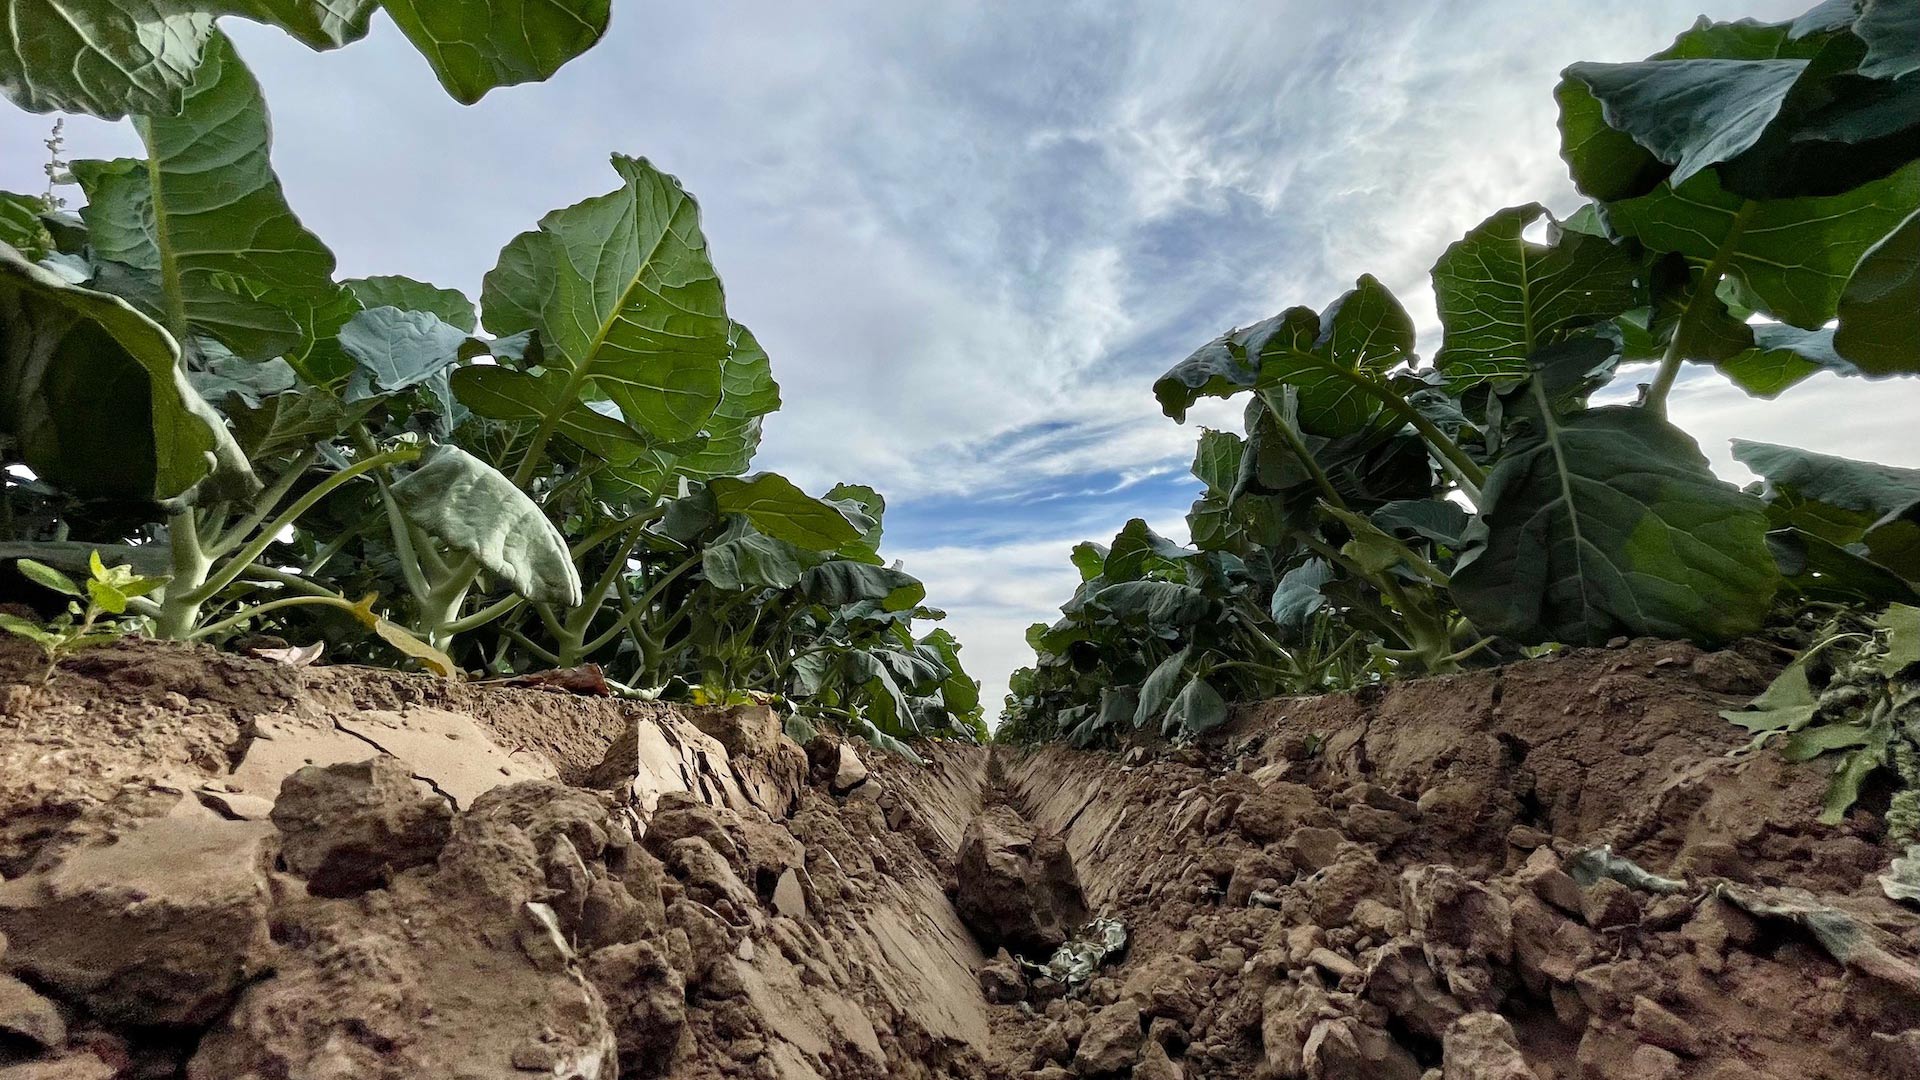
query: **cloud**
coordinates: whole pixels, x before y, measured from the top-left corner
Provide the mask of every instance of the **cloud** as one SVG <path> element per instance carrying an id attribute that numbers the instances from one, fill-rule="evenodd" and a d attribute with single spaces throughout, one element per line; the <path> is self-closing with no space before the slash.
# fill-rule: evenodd
<path id="1" fill-rule="evenodd" d="M 475 293 L 501 246 L 548 210 L 611 188 L 608 152 L 645 153 L 696 193 L 733 312 L 768 346 L 787 406 L 769 421 L 762 461 L 817 490 L 841 479 L 873 483 L 890 497 L 889 534 L 953 616 L 976 672 L 997 683 L 1024 651 L 1017 632 L 1071 592 L 1070 542 L 1111 535 L 1130 515 L 1174 523 L 1193 496 L 1184 474 L 1200 424 L 1239 429 L 1237 405 L 1207 402 L 1184 427 L 1162 418 L 1149 389 L 1154 376 L 1220 332 L 1300 302 L 1320 308 L 1369 271 L 1402 296 L 1431 355 L 1439 329 L 1425 273 L 1447 244 L 1499 207 L 1538 199 L 1564 212 L 1577 203 L 1559 159 L 1552 89 L 1559 68 L 1576 59 L 1633 59 L 1662 46 L 1704 5 L 1715 18 L 1793 16 L 1808 0 L 1668 0 L 1393 2 L 922 4 L 724 0 L 678 6 L 620 0 L 608 39 L 546 83 L 496 91 L 472 109 L 455 105 L 384 16 L 367 42 L 323 56 L 254 26 L 228 20 L 275 113 L 276 163 L 292 204 L 339 255 L 342 274 L 403 273 Z M 1703 373 L 1684 382 L 1672 410 L 1731 476 L 1724 439 L 1738 433 L 1919 465 L 1895 424 L 1920 404 L 1914 385 L 1815 380 L 1772 403 L 1753 403 Z M 44 119 L 0 108 L 0 189 L 38 191 Z M 138 146 L 126 125 L 71 122 L 73 156 L 131 154 Z"/>

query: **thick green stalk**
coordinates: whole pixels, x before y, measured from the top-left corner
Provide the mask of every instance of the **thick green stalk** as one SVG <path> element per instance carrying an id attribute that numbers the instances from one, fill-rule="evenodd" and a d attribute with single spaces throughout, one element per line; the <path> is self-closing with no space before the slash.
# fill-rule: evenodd
<path id="1" fill-rule="evenodd" d="M 1704 267 L 1688 298 L 1646 397 L 1644 406 L 1664 416 L 1669 395 L 1687 358 L 1689 339 L 1701 314 L 1712 311 L 1718 300 L 1717 289 L 1756 203 L 1749 199 L 1736 214 L 1712 260 Z"/>
<path id="2" fill-rule="evenodd" d="M 205 598 L 198 595 L 212 566 L 212 558 L 203 550 L 194 513 L 190 508 L 176 512 L 169 517 L 168 530 L 172 575 L 161 597 L 160 609 L 154 620 L 156 637 L 169 640 L 186 640 L 190 635 Z"/>

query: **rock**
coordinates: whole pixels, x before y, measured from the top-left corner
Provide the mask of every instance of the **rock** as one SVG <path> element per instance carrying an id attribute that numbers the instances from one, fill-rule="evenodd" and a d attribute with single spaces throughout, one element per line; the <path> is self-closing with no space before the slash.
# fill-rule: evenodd
<path id="1" fill-rule="evenodd" d="M 1143 1031 L 1140 1006 L 1131 1001 L 1122 1001 L 1102 1008 L 1091 1016 L 1085 1034 L 1080 1040 L 1074 1063 L 1081 1074 L 1095 1076 L 1122 1072 L 1135 1062 L 1143 1041 Z"/>
<path id="2" fill-rule="evenodd" d="M 1063 1024 L 1057 1021 L 1049 1021 L 1041 1030 L 1035 1041 L 1032 1051 L 1032 1059 L 1036 1066 L 1044 1066 L 1047 1062 L 1064 1063 L 1070 1059 L 1072 1053 Z"/>
<path id="3" fill-rule="evenodd" d="M 1334 1016 L 1330 999 L 1326 992 L 1314 984 L 1283 984 L 1270 987 L 1263 997 L 1260 1025 L 1261 1042 L 1265 1052 L 1264 1071 L 1267 1075 L 1291 1078 L 1301 1076 L 1306 1042 L 1321 1020 Z"/>
<path id="4" fill-rule="evenodd" d="M 1133 1080 L 1184 1080 L 1185 1074 L 1181 1067 L 1171 1060 L 1165 1048 L 1157 1042 L 1149 1042 L 1145 1046 L 1131 1074 Z"/>
<path id="5" fill-rule="evenodd" d="M 1414 931 L 1425 935 L 1430 957 L 1437 950 L 1463 959 L 1505 963 L 1512 952 L 1512 914 L 1510 904 L 1497 893 L 1469 879 L 1452 866 L 1430 865 L 1411 868 L 1402 877 L 1403 908 Z"/>
<path id="6" fill-rule="evenodd" d="M 1601 878 L 1586 890 L 1582 900 L 1581 910 L 1588 925 L 1594 929 L 1601 930 L 1631 925 L 1638 922 L 1641 914 L 1639 899 L 1630 888 L 1610 878 Z"/>
<path id="7" fill-rule="evenodd" d="M 1420 1080 L 1424 1072 L 1414 1057 L 1385 1031 L 1365 1024 L 1351 1016 L 1316 1023 L 1303 1048 L 1303 1074 L 1311 1080 Z"/>
<path id="8" fill-rule="evenodd" d="M 1593 934 L 1578 923 L 1555 912 L 1533 896 L 1521 894 L 1511 904 L 1515 964 L 1525 984 L 1536 993 L 1545 993 L 1550 985 L 1569 983 L 1580 970 L 1593 963 L 1597 947 Z"/>
<path id="9" fill-rule="evenodd" d="M 621 944 L 655 938 L 665 930 L 664 907 L 656 901 L 651 907 L 635 897 L 626 885 L 605 877 L 596 877 L 591 880 L 582 908 L 577 935 L 581 951 L 590 952 Z"/>
<path id="10" fill-rule="evenodd" d="M 1526 1063 L 1518 1048 L 1517 1038 L 1509 1022 L 1498 1014 L 1482 1012 L 1463 1016 L 1453 1024 L 1444 1037 L 1442 1080 L 1539 1080 L 1538 1076 Z"/>
<path id="11" fill-rule="evenodd" d="M 987 1001 L 994 1004 L 1011 1004 L 1025 999 L 1027 991 L 1026 979 L 1018 963 L 1005 949 L 1001 949 L 995 956 L 981 967 L 977 973 L 980 988 Z"/>
<path id="12" fill-rule="evenodd" d="M 1245 907 L 1257 889 L 1270 889 L 1293 876 L 1291 862 L 1284 863 L 1264 849 L 1255 848 L 1247 851 L 1234 864 L 1225 893 L 1225 903 L 1231 907 Z"/>
<path id="13" fill-rule="evenodd" d="M 1308 963 L 1332 976 L 1336 982 L 1344 983 L 1348 980 L 1358 980 L 1362 973 L 1360 968 L 1348 958 L 1323 947 L 1311 950 L 1307 957 Z"/>
<path id="14" fill-rule="evenodd" d="M 1304 826 L 1293 831 L 1284 842 L 1283 849 L 1292 860 L 1295 866 L 1305 873 L 1311 873 L 1332 865 L 1338 856 L 1338 850 L 1345 837 L 1336 829 L 1314 826 Z"/>
<path id="15" fill-rule="evenodd" d="M 829 789 L 837 794 L 846 793 L 865 783 L 869 776 L 869 770 L 850 743 L 842 741 L 839 745 L 832 775 L 829 781 Z"/>
<path id="16" fill-rule="evenodd" d="M 690 724 L 677 723 L 670 717 L 642 714 L 631 717 L 621 735 L 612 743 L 602 761 L 580 781 L 583 786 L 613 792 L 621 802 L 633 804 L 643 815 L 650 813 L 670 794 L 737 808 L 751 803 L 736 778 L 727 749 L 721 742 Z"/>
<path id="17" fill-rule="evenodd" d="M 1357 906 L 1363 899 L 1392 894 L 1393 880 L 1391 870 L 1366 848 L 1353 844 L 1343 844 L 1335 862 L 1305 883 L 1314 922 L 1331 929 L 1348 925 Z"/>
<path id="18" fill-rule="evenodd" d="M 772 898 L 772 903 L 777 914 L 791 919 L 802 920 L 806 918 L 807 910 L 805 895 L 796 869 L 790 868 L 782 872 L 776 883 Z"/>
<path id="19" fill-rule="evenodd" d="M 501 785 L 528 780 L 554 780 L 557 774 L 551 763 L 540 753 L 510 754 L 498 746 L 471 716 L 442 709 L 415 707 L 401 711 L 369 710 L 336 720 L 337 727 L 406 762 L 409 768 L 454 802 L 457 809 L 472 806 L 481 795 Z"/>
<path id="20" fill-rule="evenodd" d="M 1642 1045 L 1633 1051 L 1627 1062 L 1628 1070 L 1619 1080 L 1677 1080 L 1682 1074 L 1680 1059 L 1669 1051 L 1650 1045 Z"/>
<path id="21" fill-rule="evenodd" d="M 1353 908 L 1350 923 L 1354 929 L 1377 940 L 1385 940 L 1400 936 L 1407 931 L 1406 917 L 1397 909 L 1370 897 L 1361 899 Z"/>
<path id="22" fill-rule="evenodd" d="M 1438 1042 L 1467 1010 L 1440 985 L 1419 943 L 1411 939 L 1402 939 L 1380 949 L 1367 972 L 1363 996 L 1386 1009 L 1389 1014 L 1415 1033 Z"/>
<path id="23" fill-rule="evenodd" d="M 1148 1017 L 1172 1019 L 1185 1031 L 1197 1020 L 1207 1000 L 1209 981 L 1207 973 L 1200 963 L 1188 957 L 1175 954 L 1162 954 L 1136 966 L 1121 986 L 1120 996 L 1138 1002 Z"/>
<path id="24" fill-rule="evenodd" d="M 1569 914 L 1581 915 L 1583 911 L 1583 895 L 1577 883 L 1563 870 L 1559 856 L 1549 847 L 1539 847 L 1533 850 L 1515 878 L 1516 883 L 1527 889 L 1542 900 Z"/>
<path id="25" fill-rule="evenodd" d="M 743 883 L 724 857 L 703 839 L 690 837 L 673 842 L 666 863 L 675 876 L 685 883 L 690 898 L 710 906 L 717 906 L 722 902 L 730 903 L 739 908 L 741 915 L 758 908 L 758 902 L 752 891 Z"/>
<path id="26" fill-rule="evenodd" d="M 975 817 L 962 838 L 957 861 L 955 906 L 965 924 L 989 947 L 1004 945 L 1026 954 L 1046 953 L 1060 946 L 1088 917 L 1065 842 L 1057 837 L 1037 835 L 1034 827 L 1007 806 L 994 806 Z"/>
<path id="27" fill-rule="evenodd" d="M 1629 1020 L 1632 1027 L 1650 1044 L 1686 1056 L 1697 1056 L 1700 1051 L 1700 1036 L 1695 1028 L 1647 996 L 1639 995 L 1634 998 Z"/>
<path id="28" fill-rule="evenodd" d="M 607 844 L 603 824 L 583 815 L 599 802 L 558 784 L 531 782 L 493 789 L 457 818 L 438 861 L 397 875 L 378 900 L 320 901 L 276 909 L 276 924 L 299 946 L 276 953 L 274 976 L 249 985 L 231 1010 L 203 1036 L 187 1067 L 188 1080 L 283 1076 L 400 1080 L 421 1076 L 512 1076 L 514 1060 L 539 1061 L 551 1076 L 610 1077 L 618 1069 L 616 1040 L 603 999 L 587 981 L 544 898 L 550 891 L 542 851 L 560 851 L 563 839 L 577 857 L 594 859 Z"/>
<path id="29" fill-rule="evenodd" d="M 1265 844 L 1285 839 L 1297 828 L 1304 825 L 1331 827 L 1336 823 L 1332 812 L 1324 806 L 1318 793 L 1306 785 L 1283 781 L 1270 784 L 1241 802 L 1234 814 L 1234 822 L 1240 833 L 1256 844 Z"/>
<path id="30" fill-rule="evenodd" d="M 146 821 L 110 845 L 77 848 L 50 869 L 0 884 L 0 931 L 9 939 L 8 966 L 111 1021 L 132 1024 L 197 1024 L 217 1017 L 240 986 L 269 965 L 267 853 L 274 828 L 264 823 L 207 818 L 159 818 Z"/>
<path id="31" fill-rule="evenodd" d="M 396 871 L 434 861 L 449 836 L 452 808 L 444 797 L 422 795 L 407 766 L 390 756 L 377 756 L 363 761 L 301 768 L 284 780 L 270 817 L 281 835 L 280 858 L 290 872 L 307 880 L 308 891 L 317 896 L 347 896 L 385 885 Z"/>
<path id="32" fill-rule="evenodd" d="M 1354 840 L 1379 845 L 1382 849 L 1389 848 L 1414 830 L 1415 824 L 1408 816 L 1367 804 L 1354 804 L 1344 812 L 1344 831 Z M 1407 802 L 1408 809 L 1414 810 L 1414 804 Z"/>
<path id="33" fill-rule="evenodd" d="M 0 1066 L 0 1080 L 114 1080 L 121 1071 L 94 1054 L 80 1053 L 8 1066 Z"/>
<path id="34" fill-rule="evenodd" d="M 638 1076 L 666 1075 L 669 1061 L 687 1021 L 685 980 L 653 942 L 636 941 L 596 951 L 585 960 L 582 970 L 604 1001 L 615 1037 L 622 1074 Z"/>
<path id="35" fill-rule="evenodd" d="M 1871 1034 L 1870 1055 L 1882 1071 L 1887 1080 L 1920 1080 L 1920 1027 L 1897 1034 L 1875 1032 Z"/>
<path id="36" fill-rule="evenodd" d="M 66 1024 L 54 1004 L 17 979 L 0 974 L 0 1049 L 12 1044 L 24 1043 L 41 1051 L 54 1050 L 66 1042 Z"/>

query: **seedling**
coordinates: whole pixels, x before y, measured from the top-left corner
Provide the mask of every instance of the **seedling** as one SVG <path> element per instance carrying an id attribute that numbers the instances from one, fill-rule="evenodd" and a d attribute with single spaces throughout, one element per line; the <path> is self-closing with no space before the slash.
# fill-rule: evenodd
<path id="1" fill-rule="evenodd" d="M 48 661 L 40 685 L 51 681 L 60 662 L 78 651 L 117 640 L 124 635 L 138 631 L 145 617 L 119 618 L 135 608 L 151 610 L 152 604 L 143 599 L 166 583 L 165 577 L 146 577 L 136 574 L 130 565 L 106 566 L 96 550 L 89 556 L 89 575 L 82 587 L 61 571 L 32 559 L 21 559 L 16 563 L 21 573 L 37 584 L 68 597 L 67 610 L 44 625 L 12 614 L 0 614 L 0 628 L 36 643 Z"/>

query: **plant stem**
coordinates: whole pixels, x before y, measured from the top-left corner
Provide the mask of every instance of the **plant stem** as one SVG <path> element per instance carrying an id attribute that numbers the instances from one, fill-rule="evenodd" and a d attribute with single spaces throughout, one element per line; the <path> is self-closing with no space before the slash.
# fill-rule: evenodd
<path id="1" fill-rule="evenodd" d="M 402 448 L 380 454 L 363 460 L 330 475 L 301 497 L 261 530 L 259 534 L 219 570 L 183 598 L 198 606 L 236 578 L 269 547 L 277 535 L 334 490 L 360 475 L 388 464 L 416 459 L 420 452 L 417 448 Z"/>
<path id="2" fill-rule="evenodd" d="M 282 598 L 245 608 L 227 618 L 193 631 L 189 636 L 189 640 L 196 640 L 218 634 L 247 620 L 273 611 L 296 606 L 325 606 L 337 608 L 358 614 L 358 605 L 338 597 L 308 596 Z"/>
<path id="3" fill-rule="evenodd" d="M 171 514 L 168 520 L 168 537 L 173 574 L 162 596 L 160 610 L 154 620 L 156 637 L 169 640 L 188 640 L 205 597 L 199 595 L 213 561 L 202 549 L 193 511 L 188 509 Z"/>
<path id="4" fill-rule="evenodd" d="M 1266 389 L 1255 392 L 1272 415 L 1273 423 L 1283 439 L 1308 472 L 1329 503 L 1343 510 L 1347 508 L 1345 502 L 1305 443 L 1299 432 L 1287 421 L 1283 412 L 1273 401 Z"/>
<path id="5" fill-rule="evenodd" d="M 1736 214 L 1713 257 L 1702 270 L 1699 280 L 1694 284 L 1643 404 L 1664 417 L 1669 395 L 1687 358 L 1689 338 L 1701 313 L 1709 312 L 1718 301 L 1717 287 L 1731 259 L 1736 245 L 1757 205 L 1753 200 L 1746 200 Z"/>
<path id="6" fill-rule="evenodd" d="M 1486 473 L 1458 444 L 1415 407 L 1391 389 L 1360 373 L 1331 364 L 1327 369 L 1382 403 L 1390 411 L 1414 427 L 1437 454 L 1471 502 L 1478 506 L 1486 480 Z"/>

